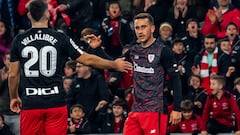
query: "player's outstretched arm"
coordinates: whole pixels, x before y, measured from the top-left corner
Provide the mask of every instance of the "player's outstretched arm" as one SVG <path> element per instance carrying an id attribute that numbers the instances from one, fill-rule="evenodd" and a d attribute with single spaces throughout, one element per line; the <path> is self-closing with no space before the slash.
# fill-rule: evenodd
<path id="1" fill-rule="evenodd" d="M 98 57 L 98 56 L 86 53 L 83 53 L 78 59 L 77 57 L 77 61 L 84 64 L 85 65 L 92 66 L 96 68 L 107 69 L 114 69 L 121 72 L 127 72 L 128 70 L 132 70 L 132 64 L 130 62 L 126 61 L 125 62 L 125 58 L 119 58 L 113 61 L 112 60 L 108 60 Z"/>
<path id="2" fill-rule="evenodd" d="M 8 85 L 9 87 L 10 101 L 11 99 L 10 104 L 10 109 L 14 112 L 19 113 L 21 110 L 22 103 L 20 99 L 18 94 L 18 90 L 20 78 L 20 65 L 19 61 L 15 61 L 17 62 L 11 62 L 9 68 Z"/>

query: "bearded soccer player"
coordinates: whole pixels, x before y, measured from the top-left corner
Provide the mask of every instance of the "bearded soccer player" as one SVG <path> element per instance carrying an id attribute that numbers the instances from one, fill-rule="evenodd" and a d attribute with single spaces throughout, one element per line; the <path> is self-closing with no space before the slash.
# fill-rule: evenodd
<path id="1" fill-rule="evenodd" d="M 177 63 L 169 47 L 165 46 L 164 44 L 153 37 L 153 33 L 155 29 L 154 23 L 153 19 L 151 15 L 147 13 L 140 13 L 134 17 L 134 25 L 135 31 L 139 44 L 133 45 L 130 49 L 130 58 L 133 63 L 134 97 L 132 112 L 129 113 L 128 118 L 125 123 L 124 130 L 124 135 L 166 135 L 167 123 L 169 122 L 174 125 L 181 121 L 181 111 L 180 107 L 181 95 L 181 83 L 180 76 L 177 69 Z M 167 109 L 164 103 L 165 96 L 163 91 L 165 75 L 167 72 L 174 85 L 174 108 L 170 115 L 170 119 L 168 120 Z"/>
<path id="2" fill-rule="evenodd" d="M 95 67 L 100 68 L 115 69 L 124 72 L 131 69 L 132 65 L 121 58 L 111 61 L 103 59 L 94 55 L 88 54 L 79 49 L 77 45 L 67 36 L 63 33 L 60 33 L 48 28 L 48 19 L 49 19 L 47 2 L 46 4 L 43 0 L 32 0 L 28 6 L 28 15 L 33 27 L 23 33 L 16 36 L 13 42 L 11 53 L 11 59 L 9 75 L 10 107 L 13 112 L 20 113 L 20 131 L 22 135 L 37 135 L 35 134 L 44 135 L 66 135 L 67 131 L 67 117 L 68 119 L 67 108 L 64 99 L 64 92 L 62 84 L 61 68 L 60 68 L 66 58 L 76 59 L 78 62 Z M 101 44 L 101 39 L 93 35 L 88 35 L 91 40 L 90 44 Z M 21 81 L 20 78 L 20 70 L 21 72 Z M 20 96 L 18 90 L 19 90 L 21 94 Z"/>

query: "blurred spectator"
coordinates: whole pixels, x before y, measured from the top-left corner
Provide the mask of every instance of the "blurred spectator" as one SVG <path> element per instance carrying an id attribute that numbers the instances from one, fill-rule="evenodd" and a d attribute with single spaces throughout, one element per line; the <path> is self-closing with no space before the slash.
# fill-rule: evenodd
<path id="1" fill-rule="evenodd" d="M 91 132 L 91 128 L 90 128 L 88 120 L 85 118 L 85 114 L 84 107 L 82 105 L 78 104 L 73 104 L 75 105 L 71 106 L 70 111 L 70 118 L 68 122 L 68 134 L 84 134 L 89 133 Z"/>
<path id="2" fill-rule="evenodd" d="M 197 18 L 196 11 L 196 9 L 188 4 L 189 2 L 189 0 L 174 0 L 173 5 L 174 6 L 170 8 L 168 12 L 167 19 L 166 21 L 170 23 L 172 25 L 173 29 L 173 36 L 183 37 L 182 36 L 186 30 L 186 21 L 190 18 Z"/>
<path id="3" fill-rule="evenodd" d="M 3 135 L 14 135 L 14 132 L 13 134 L 9 127 L 5 122 L 4 119 L 4 117 L 1 113 L 0 115 L 0 134 Z"/>
<path id="4" fill-rule="evenodd" d="M 226 26 L 226 36 L 229 40 L 231 45 L 231 49 L 230 53 L 233 57 L 232 63 L 233 62 L 237 68 L 240 67 L 240 64 L 237 63 L 240 63 L 240 44 L 239 31 L 238 27 L 235 23 L 231 22 Z M 240 76 L 240 73 L 238 73 L 238 76 Z"/>
<path id="5" fill-rule="evenodd" d="M 239 77 L 235 79 L 234 82 L 234 90 L 233 90 L 236 97 L 236 100 L 239 108 L 240 110 L 240 77 Z"/>
<path id="6" fill-rule="evenodd" d="M 19 28 L 24 31 L 25 30 L 31 27 L 31 25 L 30 21 L 27 16 L 28 8 L 27 10 L 28 3 L 29 5 L 30 0 L 19 0 L 18 3 L 17 10 L 20 17 L 18 18 L 20 19 L 19 26 L 20 24 Z"/>
<path id="7" fill-rule="evenodd" d="M 240 0 L 231 0 L 230 3 L 230 7 L 234 7 L 240 9 Z M 209 5 L 210 3 L 209 7 L 211 8 L 214 7 L 218 7 L 219 5 L 218 6 L 218 1 L 216 0 L 210 0 L 210 1 Z"/>
<path id="8" fill-rule="evenodd" d="M 83 47 L 85 51 L 91 54 L 94 54 L 103 58 L 111 60 L 114 59 L 106 53 L 103 48 L 102 44 L 100 44 L 97 46 L 93 46 L 90 44 L 88 43 L 92 41 L 91 40 L 90 38 L 86 38 L 88 34 L 89 35 L 91 35 L 92 34 L 101 38 L 102 38 L 101 34 L 98 30 L 91 28 L 84 28 L 81 32 L 81 40 L 85 42 L 85 46 Z"/>
<path id="9" fill-rule="evenodd" d="M 69 76 L 64 76 L 63 79 L 63 88 L 65 92 L 65 99 L 66 103 L 67 103 L 71 102 L 68 100 L 70 99 L 69 94 L 70 88 L 73 81 L 73 78 Z M 67 104 L 68 109 L 69 108 L 72 106 L 68 106 L 70 104 Z"/>
<path id="10" fill-rule="evenodd" d="M 164 45 L 165 45 L 171 48 L 172 33 L 173 29 L 171 25 L 171 24 L 168 23 L 168 22 L 164 22 L 160 25 L 159 30 L 159 36 L 158 40 L 164 43 Z"/>
<path id="11" fill-rule="evenodd" d="M 122 16 L 121 12 L 121 8 L 119 2 L 115 0 L 114 0 L 108 3 L 107 11 L 109 12 L 109 16 L 103 19 L 102 24 L 102 28 L 104 32 L 104 40 L 105 50 L 110 56 L 114 58 L 118 58 L 122 53 L 122 48 L 127 44 L 128 44 L 132 43 L 134 39 L 134 35 L 132 30 L 130 26 L 130 22 Z"/>
<path id="12" fill-rule="evenodd" d="M 218 38 L 222 38 L 226 36 L 226 27 L 228 23 L 233 22 L 240 28 L 240 13 L 238 9 L 230 7 L 230 0 L 218 0 L 218 3 L 219 7 L 213 7 L 213 9 L 209 9 L 205 17 L 205 20 L 203 25 L 202 32 L 205 35 L 211 33 L 211 34 L 215 34 L 217 37 Z"/>
<path id="13" fill-rule="evenodd" d="M 226 35 L 227 37 L 230 41 L 232 48 L 232 50 L 236 50 L 234 49 L 236 46 L 240 46 L 239 32 L 239 28 L 235 23 L 231 22 L 226 26 Z"/>
<path id="14" fill-rule="evenodd" d="M 200 51 L 201 51 L 203 43 L 203 36 L 199 31 L 199 23 L 197 19 L 191 18 L 187 20 L 186 25 L 186 31 L 185 36 L 181 38 L 183 41 L 185 48 L 186 54 L 187 52 L 188 58 L 189 64 L 190 64 L 188 68 L 191 68 L 192 64 L 193 64 L 195 55 Z M 189 78 L 189 75 L 188 76 Z"/>
<path id="15" fill-rule="evenodd" d="M 217 46 L 216 38 L 214 35 L 210 34 L 209 34 L 204 37 L 204 48 L 196 55 L 194 59 L 194 63 L 192 69 L 193 74 L 198 75 L 201 77 L 202 85 L 203 88 L 205 88 L 207 93 L 209 94 L 211 93 L 210 86 L 210 76 L 213 75 L 221 75 L 225 76 L 228 70 L 228 67 L 231 65 L 230 56 L 220 50 Z"/>
<path id="16" fill-rule="evenodd" d="M 196 115 L 201 116 L 202 116 L 202 112 L 206 101 L 207 95 L 207 94 L 204 88 L 201 87 L 201 80 L 200 76 L 196 75 L 191 75 L 189 78 L 189 82 L 188 93 L 183 96 L 183 99 L 188 99 L 192 101 L 194 105 L 193 110 Z"/>
<path id="17" fill-rule="evenodd" d="M 90 0 L 60 0 L 59 5 L 58 7 L 60 12 L 62 11 L 66 11 L 67 15 L 69 16 L 71 21 L 70 26 L 68 30 L 68 34 L 78 45 L 80 41 L 80 34 L 83 29 L 87 27 L 90 27 L 92 23 L 93 11 Z"/>
<path id="18" fill-rule="evenodd" d="M 240 68 L 240 45 L 239 32 L 238 28 L 236 24 L 232 22 L 230 22 L 226 27 L 226 35 L 225 39 L 226 37 L 230 42 L 231 49 L 230 51 L 232 66 L 236 67 L 234 68 L 236 69 L 226 81 L 227 81 L 227 85 L 228 87 L 226 88 L 232 92 L 231 90 L 232 90 L 234 86 L 233 87 L 234 83 L 233 85 L 234 80 L 238 77 L 240 77 L 240 70 L 236 70 L 238 69 Z"/>
<path id="19" fill-rule="evenodd" d="M 117 96 L 123 98 L 124 98 L 124 92 L 125 90 L 130 88 L 132 86 L 133 82 L 133 71 L 131 70 L 127 70 L 129 71 L 124 73 L 122 72 L 112 72 L 109 76 L 107 80 L 108 86 L 111 91 L 111 93 L 114 95 L 112 96 Z M 130 46 L 128 45 L 124 46 L 124 47 L 122 51 L 122 56 L 125 57 L 125 60 L 131 62 L 129 55 L 129 50 Z"/>
<path id="20" fill-rule="evenodd" d="M 67 33 L 67 30 L 70 25 L 71 20 L 70 20 L 69 16 L 64 12 L 66 11 L 60 11 L 58 5 L 58 1 L 56 0 L 46 0 L 47 4 L 48 2 L 48 5 L 49 19 L 50 17 L 49 22 L 50 26 L 56 29 L 56 30 L 61 31 Z"/>
<path id="21" fill-rule="evenodd" d="M 73 60 L 70 60 L 65 63 L 64 72 L 64 76 L 66 76 L 70 77 L 75 78 L 76 74 L 76 66 L 77 62 Z"/>
<path id="22" fill-rule="evenodd" d="M 230 55 L 230 54 L 232 50 L 231 49 L 231 45 L 229 39 L 225 38 L 222 39 L 221 39 L 217 42 L 219 42 L 219 48 L 225 53 L 229 55 Z"/>
<path id="23" fill-rule="evenodd" d="M 189 1 L 192 3 L 190 5 L 194 6 L 196 10 L 197 18 L 200 24 L 201 23 L 204 21 L 205 15 L 207 12 L 209 7 L 208 6 L 210 2 L 209 0 L 193 0 Z"/>
<path id="24" fill-rule="evenodd" d="M 133 16 L 134 16 L 139 13 L 144 12 L 145 0 L 133 0 L 133 14 L 132 12 Z"/>
<path id="25" fill-rule="evenodd" d="M 14 30 L 16 26 L 16 22 L 15 21 L 16 17 L 15 4 L 18 2 L 15 0 L 1 0 L 0 3 L 0 18 L 1 20 L 5 20 L 5 25 L 8 24 L 10 28 L 9 28 L 10 30 L 9 31 L 13 32 L 13 30 Z"/>
<path id="26" fill-rule="evenodd" d="M 172 45 L 172 51 L 174 55 L 177 62 L 178 68 L 177 68 L 179 73 L 180 73 L 181 84 L 182 88 L 182 95 L 185 95 L 187 92 L 188 81 L 187 74 L 191 74 L 191 70 L 186 68 L 186 67 L 190 67 L 188 65 L 189 63 L 187 61 L 188 56 L 187 55 L 185 52 L 185 48 L 183 42 L 180 38 L 177 37 L 173 40 Z M 172 82 L 170 82 L 172 81 L 168 82 L 169 86 L 173 86 Z M 174 88 L 169 88 L 172 89 Z"/>
<path id="27" fill-rule="evenodd" d="M 10 60 L 10 53 L 8 52 L 7 51 L 4 55 L 4 66 L 0 71 L 0 114 L 3 114 L 5 118 L 5 123 L 10 126 L 10 129 L 16 134 L 20 134 L 20 126 L 19 122 L 20 122 L 18 114 L 11 111 L 10 108 L 10 99 L 9 94 L 8 79 L 8 75 Z"/>
<path id="28" fill-rule="evenodd" d="M 63 86 L 64 90 L 66 93 L 67 95 L 69 93 L 71 84 L 72 84 L 73 78 L 69 76 L 65 76 L 64 78 L 63 76 Z"/>
<path id="29" fill-rule="evenodd" d="M 11 32 L 10 25 L 5 21 L 0 19 L 0 67 L 1 69 L 4 65 L 3 60 L 5 53 L 10 51 L 12 39 L 13 38 L 11 34 Z"/>
<path id="30" fill-rule="evenodd" d="M 194 106 L 191 100 L 184 100 L 181 102 L 181 106 L 182 114 L 183 118 L 182 118 L 181 122 L 176 125 L 174 125 L 168 126 L 168 132 L 173 133 L 175 132 L 180 133 L 191 133 L 192 135 L 196 135 L 201 132 L 200 131 L 201 120 L 200 116 L 195 115 L 193 110 L 193 106 Z"/>
<path id="31" fill-rule="evenodd" d="M 114 100 L 113 101 L 111 107 L 111 112 L 109 113 L 100 113 L 99 110 L 104 106 L 100 104 L 95 108 L 95 112 L 94 112 L 91 117 L 95 118 L 95 122 L 99 123 L 100 127 L 100 133 L 121 133 L 123 132 L 123 128 L 126 117 L 125 111 L 126 107 L 126 103 L 123 99 L 117 98 Z"/>
<path id="32" fill-rule="evenodd" d="M 155 27 L 156 27 L 154 34 L 155 38 L 157 35 L 158 37 L 159 29 L 156 29 L 159 28 L 161 23 L 163 23 L 166 19 L 167 18 L 165 10 L 166 11 L 168 11 L 169 7 L 166 0 L 145 0 L 145 12 L 147 12 L 151 14 L 153 16 L 154 20 Z"/>
<path id="33" fill-rule="evenodd" d="M 88 117 L 89 113 L 93 110 L 95 109 L 99 102 L 103 102 L 106 105 L 109 101 L 109 93 L 107 89 L 107 86 L 104 79 L 103 75 L 97 72 L 90 67 L 79 63 L 77 63 L 76 69 L 77 73 L 77 77 L 73 80 L 70 91 L 69 92 L 69 101 L 68 105 L 71 106 L 74 104 L 80 104 L 84 106 L 85 108 L 86 117 Z"/>
<path id="34" fill-rule="evenodd" d="M 91 0 L 92 4 L 93 12 L 92 29 L 93 28 L 97 30 L 101 30 L 101 24 L 102 20 L 106 17 L 106 1 L 109 1 L 107 0 Z"/>
<path id="35" fill-rule="evenodd" d="M 240 134 L 240 123 L 239 125 L 240 119 L 240 112 L 237 103 L 232 94 L 223 89 L 225 84 L 225 78 L 222 76 L 217 75 L 213 75 L 210 80 L 211 84 L 212 94 L 207 98 L 206 105 L 205 105 L 202 117 L 202 121 L 201 130 L 202 135 L 207 135 L 208 133 L 212 134 L 225 133 L 232 133 L 234 129 L 233 120 L 232 114 L 234 113 L 237 124 L 237 128 L 236 135 Z"/>

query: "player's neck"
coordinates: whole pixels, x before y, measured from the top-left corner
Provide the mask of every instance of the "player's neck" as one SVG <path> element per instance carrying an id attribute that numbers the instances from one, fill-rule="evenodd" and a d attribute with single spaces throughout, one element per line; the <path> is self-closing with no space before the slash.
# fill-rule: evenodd
<path id="1" fill-rule="evenodd" d="M 46 21 L 42 22 L 32 22 L 32 28 L 47 28 L 48 26 L 48 22 L 44 22 Z"/>

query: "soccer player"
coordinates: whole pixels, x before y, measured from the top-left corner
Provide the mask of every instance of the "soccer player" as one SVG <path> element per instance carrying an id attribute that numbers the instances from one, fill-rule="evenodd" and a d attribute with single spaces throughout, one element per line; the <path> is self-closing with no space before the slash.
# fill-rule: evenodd
<path id="1" fill-rule="evenodd" d="M 147 13 L 140 13 L 134 17 L 134 25 L 136 36 L 138 39 L 139 44 L 133 45 L 130 49 L 130 57 L 134 67 L 133 74 L 134 99 L 133 103 L 132 112 L 129 113 L 128 118 L 125 123 L 123 135 L 166 135 L 166 131 L 168 120 L 166 105 L 164 103 L 166 98 L 163 94 L 164 82 L 166 72 L 174 85 L 174 108 L 170 116 L 169 122 L 172 124 L 178 124 L 181 120 L 181 110 L 180 106 L 181 96 L 181 84 L 180 77 L 179 73 L 177 69 L 177 63 L 169 47 L 165 46 L 162 42 L 160 42 L 153 37 L 153 33 L 155 29 L 154 23 L 153 19 L 151 15 Z"/>
<path id="2" fill-rule="evenodd" d="M 99 68 L 115 69 L 124 72 L 131 69 L 132 65 L 121 58 L 111 61 L 103 59 L 94 55 L 91 55 L 80 50 L 73 40 L 68 37 L 63 33 L 59 33 L 49 28 L 48 27 L 48 22 L 49 16 L 47 3 L 41 0 L 32 0 L 28 6 L 28 16 L 32 24 L 32 28 L 15 37 L 11 51 L 11 60 L 9 72 L 9 77 L 10 105 L 11 111 L 19 113 L 21 110 L 20 117 L 20 131 L 22 135 L 38 134 L 41 135 L 66 135 L 67 131 L 67 109 L 64 98 L 64 92 L 62 84 L 61 67 L 64 63 L 64 59 L 70 57 L 84 64 Z M 100 39 L 93 35 L 89 35 L 90 40 L 91 38 L 90 44 L 97 44 L 101 43 Z M 21 70 L 21 76 L 19 75 Z"/>

